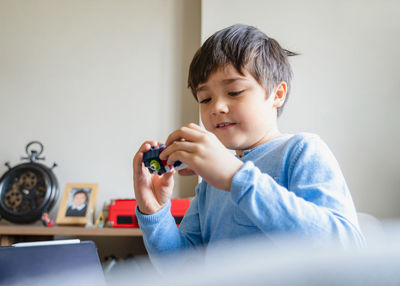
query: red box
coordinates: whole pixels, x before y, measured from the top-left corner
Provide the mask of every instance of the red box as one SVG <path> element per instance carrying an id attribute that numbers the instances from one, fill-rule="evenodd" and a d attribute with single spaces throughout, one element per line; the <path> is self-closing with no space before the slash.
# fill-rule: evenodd
<path id="1" fill-rule="evenodd" d="M 135 199 L 121 199 L 117 200 L 113 200 L 109 207 L 108 222 L 110 226 L 115 227 L 139 227 L 135 213 L 137 203 Z M 190 204 L 190 199 L 171 199 L 171 212 L 178 227 Z"/>
<path id="2" fill-rule="evenodd" d="M 135 227 L 139 227 L 135 213 L 136 206 L 137 204 L 136 200 L 132 199 L 119 199 L 117 200 L 112 200 L 109 209 L 108 220 L 108 224 L 113 227 L 123 227 L 128 228 Z"/>
<path id="3" fill-rule="evenodd" d="M 190 205 L 190 199 L 171 199 L 171 212 L 174 218 L 177 225 L 179 226 L 179 225 L 183 218 L 186 212 Z"/>

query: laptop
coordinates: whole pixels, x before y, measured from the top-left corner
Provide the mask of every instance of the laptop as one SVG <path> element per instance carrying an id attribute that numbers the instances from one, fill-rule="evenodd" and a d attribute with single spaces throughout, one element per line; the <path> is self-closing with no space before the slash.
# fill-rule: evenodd
<path id="1" fill-rule="evenodd" d="M 52 285 L 62 286 L 67 285 L 94 285 L 105 286 L 106 283 L 101 265 L 94 242 L 88 241 L 71 240 L 69 241 L 52 241 L 41 243 L 34 242 L 17 244 L 7 247 L 0 247 L 0 285 L 8 285 L 12 286 L 23 285 L 39 285 L 43 286 Z"/>

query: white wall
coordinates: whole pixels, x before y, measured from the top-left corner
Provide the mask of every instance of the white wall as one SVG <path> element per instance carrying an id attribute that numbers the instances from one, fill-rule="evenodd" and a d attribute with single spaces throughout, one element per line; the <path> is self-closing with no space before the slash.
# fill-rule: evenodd
<path id="1" fill-rule="evenodd" d="M 271 1 L 248 0 L 244 1 L 220 0 L 202 0 L 202 39 L 204 40 L 217 30 L 236 23 L 243 23 L 256 26 L 278 41 L 286 48 L 302 54 L 291 60 L 294 72 L 293 87 L 291 97 L 280 120 L 281 131 L 292 133 L 302 131 L 318 133 L 329 145 L 339 161 L 352 193 L 358 211 L 368 212 L 382 218 L 400 216 L 400 156 L 399 152 L 400 140 L 399 129 L 400 99 L 399 95 L 400 83 L 399 77 L 400 71 L 400 2 L 392 0 L 383 1 L 373 0 L 364 1 L 358 0 L 317 0 L 297 1 L 293 0 Z"/>
<path id="2" fill-rule="evenodd" d="M 56 161 L 59 166 L 54 170 L 58 178 L 62 193 L 67 182 L 100 183 L 98 206 L 110 198 L 133 198 L 132 173 L 131 160 L 143 141 L 152 139 L 164 141 L 169 133 L 184 124 L 198 121 L 198 108 L 186 86 L 188 67 L 192 56 L 200 44 L 200 0 L 96 1 L 86 0 L 64 1 L 43 0 L 35 1 L 1 0 L 0 8 L 0 174 L 5 172 L 4 162 L 10 161 L 12 166 L 18 164 L 28 142 L 32 140 L 40 140 L 44 145 L 47 166 Z M 193 195 L 197 177 L 178 180 L 174 197 L 185 197 Z"/>

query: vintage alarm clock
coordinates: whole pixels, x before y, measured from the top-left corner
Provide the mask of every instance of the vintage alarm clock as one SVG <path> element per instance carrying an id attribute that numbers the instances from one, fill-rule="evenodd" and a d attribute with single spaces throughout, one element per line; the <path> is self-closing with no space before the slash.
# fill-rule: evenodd
<path id="1" fill-rule="evenodd" d="M 58 181 L 52 170 L 58 164 L 54 163 L 51 169 L 42 164 L 38 163 L 39 160 L 43 160 L 46 158 L 40 156 L 44 149 L 42 144 L 37 141 L 31 141 L 26 147 L 27 157 L 22 157 L 21 160 L 29 160 L 29 162 L 17 165 L 11 168 L 9 161 L 5 164 L 9 169 L 0 179 L 0 216 L 8 221 L 16 223 L 31 223 L 40 219 L 44 213 L 48 213 L 54 205 L 58 197 L 59 193 Z M 33 149 L 33 146 L 39 147 L 40 150 Z"/>

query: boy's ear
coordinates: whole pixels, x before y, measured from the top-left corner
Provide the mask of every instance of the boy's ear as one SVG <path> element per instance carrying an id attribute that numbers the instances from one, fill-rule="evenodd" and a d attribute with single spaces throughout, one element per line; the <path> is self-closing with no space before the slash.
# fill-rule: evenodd
<path id="1" fill-rule="evenodd" d="M 287 90 L 287 86 L 286 82 L 281 82 L 280 84 L 275 87 L 274 100 L 273 107 L 277 107 L 277 108 L 282 106 L 286 99 Z"/>

